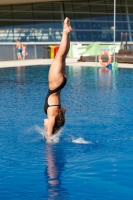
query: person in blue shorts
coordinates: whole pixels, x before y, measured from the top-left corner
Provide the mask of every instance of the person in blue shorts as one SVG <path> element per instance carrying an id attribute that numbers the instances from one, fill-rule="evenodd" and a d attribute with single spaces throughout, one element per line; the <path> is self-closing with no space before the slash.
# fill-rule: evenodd
<path id="1" fill-rule="evenodd" d="M 17 54 L 18 60 L 22 60 L 22 42 L 21 44 L 20 40 L 17 39 L 16 41 L 16 45 L 15 49 L 17 49 Z"/>

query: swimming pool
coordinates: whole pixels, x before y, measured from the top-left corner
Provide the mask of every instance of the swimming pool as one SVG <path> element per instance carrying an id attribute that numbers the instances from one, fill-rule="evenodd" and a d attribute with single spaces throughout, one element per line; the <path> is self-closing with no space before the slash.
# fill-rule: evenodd
<path id="1" fill-rule="evenodd" d="M 129 200 L 133 199 L 133 169 L 132 171 L 133 159 L 132 149 L 133 143 L 133 89 L 132 85 L 133 79 L 133 69 L 119 69 L 111 73 L 100 71 L 99 68 L 87 67 L 67 67 L 68 82 L 61 94 L 62 100 L 62 105 L 66 106 L 67 110 L 66 115 L 66 123 L 61 132 L 58 140 L 53 143 L 46 143 L 43 137 L 44 132 L 43 125 L 43 120 L 46 116 L 43 110 L 44 99 L 47 92 L 47 77 L 49 66 L 30 66 L 28 67 L 6 68 L 0 70 L 0 132 L 0 200 L 11 199 L 15 200 L 34 199 L 64 200 L 68 199 L 73 200 L 115 200 Z"/>

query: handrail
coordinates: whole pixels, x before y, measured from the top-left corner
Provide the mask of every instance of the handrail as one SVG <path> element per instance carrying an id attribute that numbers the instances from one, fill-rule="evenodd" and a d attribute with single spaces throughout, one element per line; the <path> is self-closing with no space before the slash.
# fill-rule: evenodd
<path id="1" fill-rule="evenodd" d="M 127 44 L 128 36 L 132 36 L 133 34 L 133 33 L 122 33 L 121 31 L 121 48 L 122 50 L 123 41 L 123 37 L 125 37 L 126 45 L 126 51 L 127 49 Z"/>

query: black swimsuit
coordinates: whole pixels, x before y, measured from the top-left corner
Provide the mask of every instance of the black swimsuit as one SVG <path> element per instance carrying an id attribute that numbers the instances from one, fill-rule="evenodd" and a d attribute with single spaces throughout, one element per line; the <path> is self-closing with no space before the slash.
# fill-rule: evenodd
<path id="1" fill-rule="evenodd" d="M 50 95 L 59 91 L 66 85 L 67 79 L 64 75 L 63 77 L 63 81 L 60 86 L 55 89 L 56 90 L 50 90 L 49 88 L 45 101 L 44 107 L 44 111 L 47 115 L 47 111 L 48 107 L 55 106 L 62 106 L 60 105 L 49 105 L 48 103 L 48 99 Z"/>

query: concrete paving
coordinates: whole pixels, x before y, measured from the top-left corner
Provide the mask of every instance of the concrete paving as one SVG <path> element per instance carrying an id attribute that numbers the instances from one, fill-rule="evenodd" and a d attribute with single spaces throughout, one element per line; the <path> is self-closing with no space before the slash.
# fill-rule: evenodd
<path id="1" fill-rule="evenodd" d="M 53 59 L 28 59 L 26 60 L 22 60 L 18 61 L 20 60 L 12 61 L 0 61 L 0 68 L 11 67 L 29 66 L 40 65 L 50 65 L 53 61 Z M 78 58 L 66 58 L 66 65 L 71 66 L 75 66 L 79 67 L 83 66 L 94 67 L 102 67 L 99 62 L 95 63 L 96 62 L 77 62 Z M 133 68 L 133 64 L 122 63 L 118 63 L 118 68 Z"/>

